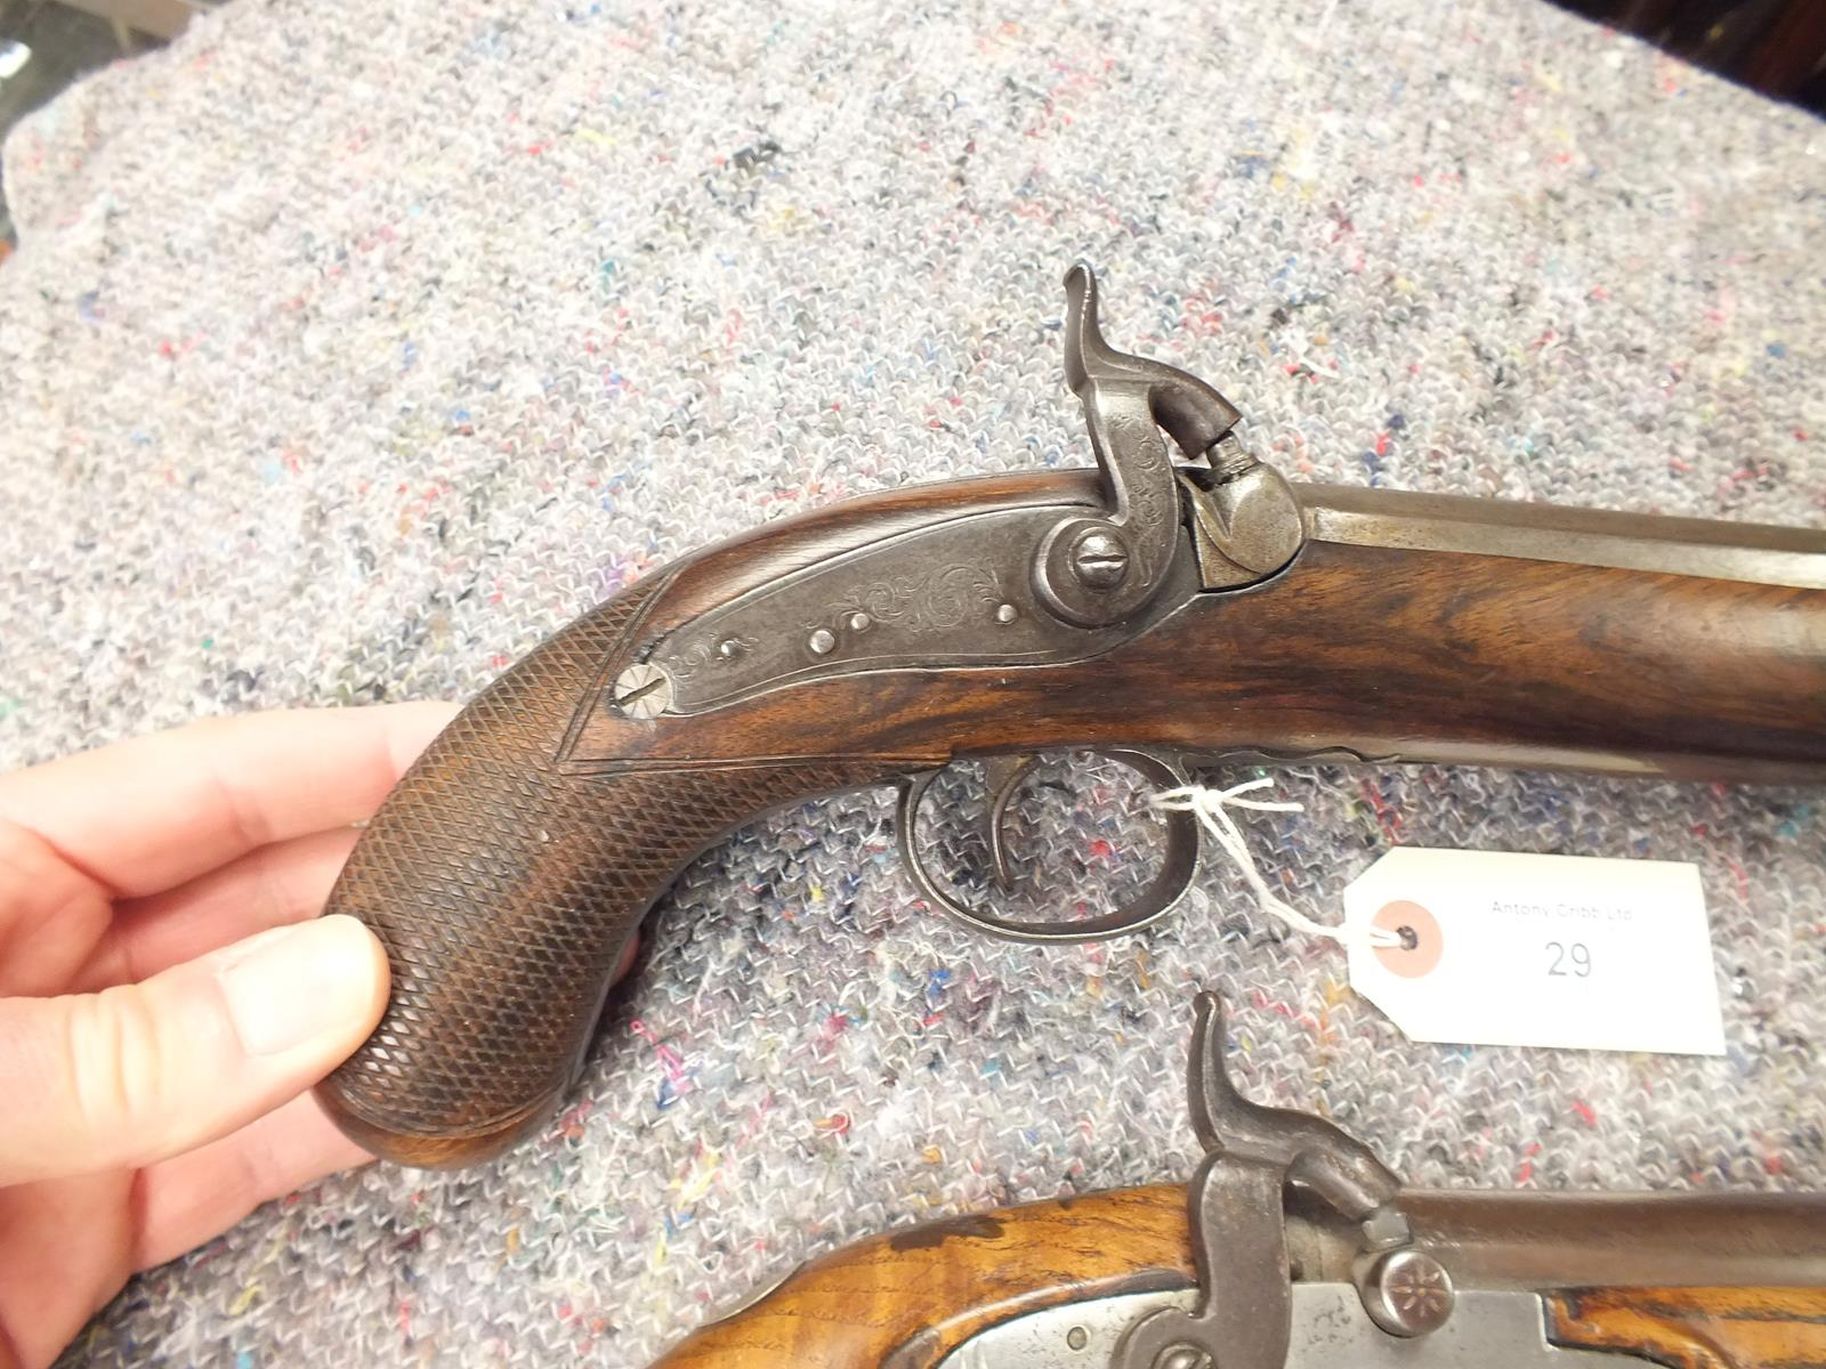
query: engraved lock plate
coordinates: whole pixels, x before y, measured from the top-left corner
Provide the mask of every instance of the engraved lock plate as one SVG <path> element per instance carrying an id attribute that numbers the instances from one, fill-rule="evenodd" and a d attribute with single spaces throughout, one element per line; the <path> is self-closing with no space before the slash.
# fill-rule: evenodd
<path id="1" fill-rule="evenodd" d="M 805 679 L 872 670 L 1064 663 L 1096 656 L 1131 637 L 1198 590 L 1191 557 L 1177 556 L 1149 613 L 1095 629 L 1068 626 L 1038 603 L 1028 568 L 1029 551 L 1070 508 L 1042 506 L 982 513 L 920 528 L 824 561 L 709 610 L 662 640 L 648 656 L 673 682 L 669 712 L 688 715 Z"/>

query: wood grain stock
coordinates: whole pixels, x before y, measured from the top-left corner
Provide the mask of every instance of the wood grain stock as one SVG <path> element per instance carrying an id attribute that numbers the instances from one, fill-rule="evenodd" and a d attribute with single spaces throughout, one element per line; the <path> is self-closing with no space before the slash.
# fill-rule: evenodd
<path id="1" fill-rule="evenodd" d="M 1249 747 L 1295 755 L 1342 750 L 1373 759 L 1495 764 L 1693 778 L 1814 781 L 1826 776 L 1826 592 L 1499 557 L 1316 543 L 1284 575 L 1256 589 L 1198 596 L 1148 632 L 1107 654 L 1060 666 L 883 671 L 798 684 L 695 718 L 648 728 L 599 709 L 579 737 L 579 749 L 633 766 L 775 754 L 962 754 L 1055 747 L 1140 745 L 1205 755 Z M 845 719 L 840 738 L 827 724 Z"/>
<path id="2" fill-rule="evenodd" d="M 1041 1203 L 927 1225 L 866 1240 L 806 1265 L 754 1306 L 696 1332 L 653 1367 L 657 1369 L 861 1369 L 928 1369 L 969 1337 L 1009 1317 L 1085 1298 L 1192 1286 L 1195 1282 L 1184 1187 L 1160 1186 Z"/>
<path id="3" fill-rule="evenodd" d="M 1067 515 L 1097 500 L 1094 478 L 1076 473 L 976 481 L 895 492 L 765 530 L 647 579 L 559 632 L 476 698 L 403 779 L 364 833 L 328 904 L 368 921 L 387 947 L 394 974 L 393 998 L 376 1034 L 318 1089 L 329 1114 L 371 1151 L 410 1164 L 462 1164 L 488 1157 L 539 1124 L 575 1075 L 622 947 L 685 862 L 762 812 L 840 789 L 892 782 L 964 754 L 1066 747 L 1153 747 L 1200 757 L 1247 749 L 1292 756 L 1346 752 L 1370 759 L 1494 763 L 1715 779 L 1816 780 L 1826 775 L 1826 591 L 1472 554 L 1314 542 L 1276 579 L 1247 591 L 1198 594 L 1112 651 L 1068 664 L 890 669 L 808 678 L 700 714 L 629 718 L 605 702 L 610 682 L 684 620 L 799 567 L 927 522 L 985 510 L 1051 505 Z"/>
<path id="4" fill-rule="evenodd" d="M 1819 1369 L 1826 1364 L 1826 1288 L 1633 1288 L 1629 1289 L 1583 1289 L 1557 1293 L 1546 1299 L 1548 1339 L 1565 1347 L 1616 1352 L 1678 1369 Z"/>
<path id="5" fill-rule="evenodd" d="M 865 1240 L 811 1262 L 752 1304 L 695 1331 L 653 1367 L 664 1369 L 930 1369 L 969 1338 L 1008 1319 L 1050 1307 L 1124 1293 L 1191 1287 L 1195 1280 L 1183 1187 L 1158 1186 L 1036 1204 L 932 1224 Z M 1544 1293 L 1548 1339 L 1565 1347 L 1611 1352 L 1681 1369 L 1819 1369 L 1826 1364 L 1826 1288 L 1698 1287 L 1690 1288 L 1579 1288 Z M 1462 1239 L 1466 1222 L 1450 1217 L 1454 1194 L 1416 1207 Z M 1334 1268 L 1308 1270 L 1330 1280 L 1349 1280 L 1347 1257 Z M 1592 1251 L 1567 1256 L 1580 1268 L 1592 1264 Z M 1530 1240 L 1524 1223 L 1511 1234 L 1524 1247 Z M 1715 1240 L 1728 1247 L 1735 1235 L 1720 1228 Z M 1472 1222 L 1487 1240 L 1499 1236 Z"/>

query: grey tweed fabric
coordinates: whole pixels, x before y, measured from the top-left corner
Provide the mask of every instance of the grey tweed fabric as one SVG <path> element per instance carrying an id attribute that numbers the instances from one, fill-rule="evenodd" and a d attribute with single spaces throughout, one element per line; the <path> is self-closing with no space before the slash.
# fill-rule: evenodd
<path id="1" fill-rule="evenodd" d="M 1079 253 L 1103 264 L 1111 339 L 1209 376 L 1249 414 L 1249 442 L 1298 477 L 1818 526 L 1826 496 L 1826 135 L 1819 124 L 1530 0 L 1243 1 L 1072 9 L 1032 2 L 725 6 L 462 0 L 236 0 L 166 51 L 93 78 L 19 128 L 3 155 L 23 248 L 0 272 L 0 761 L 18 765 L 209 712 L 469 694 L 545 633 L 679 553 L 760 522 L 901 482 L 1089 461 L 1080 414 L 1060 379 L 1061 271 Z M 267 1208 L 198 1254 L 136 1280 L 67 1356 L 94 1365 L 642 1365 L 688 1329 L 807 1256 L 892 1225 L 1040 1197 L 1186 1176 L 1194 1157 L 1179 1090 L 1191 991 L 1211 984 L 1237 1001 L 1234 1065 L 1255 1097 L 1326 1112 L 1424 1184 L 1790 1188 L 1826 1186 L 1819 1038 L 1826 1032 L 1826 830 L 1817 793 L 1570 780 L 1466 770 L 1299 768 L 1280 783 L 1307 811 L 1249 820 L 1261 856 L 1298 906 L 1332 919 L 1342 887 L 1395 842 L 1696 860 L 1710 901 L 1730 1054 L 1698 1059 L 1412 1045 L 1347 988 L 1338 950 L 1264 924 L 1233 877 L 1214 870 L 1180 916 L 1137 940 L 1058 950 L 995 944 L 950 929 L 917 904 L 879 798 L 830 800 L 758 826 L 703 857 L 662 906 L 634 987 L 613 1009 L 575 1102 L 545 1135 L 481 1171 L 445 1176 L 375 1166 Z M 1113 777 L 1024 827 L 1054 884 L 1096 883 L 1135 860 Z"/>

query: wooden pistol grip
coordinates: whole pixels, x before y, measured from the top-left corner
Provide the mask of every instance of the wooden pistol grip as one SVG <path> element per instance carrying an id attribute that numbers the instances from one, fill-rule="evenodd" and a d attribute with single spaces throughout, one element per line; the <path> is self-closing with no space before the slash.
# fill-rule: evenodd
<path id="1" fill-rule="evenodd" d="M 547 641 L 476 698 L 403 778 L 361 837 L 328 905 L 366 920 L 385 944 L 394 972 L 392 999 L 377 1033 L 318 1089 L 323 1104 L 350 1135 L 381 1156 L 419 1165 L 459 1165 L 491 1156 L 538 1123 L 574 1076 L 620 953 L 643 915 L 687 861 L 731 830 L 780 805 L 936 768 L 955 755 L 1073 747 L 1148 748 L 1195 757 L 1234 751 L 1556 767 L 1680 777 L 1817 781 L 1826 777 L 1826 591 L 1484 555 L 1313 542 L 1286 571 L 1247 591 L 1166 596 L 1128 636 L 1040 660 L 998 661 L 992 644 L 964 664 L 927 664 L 913 648 L 893 663 L 796 675 L 714 705 L 636 717 L 603 701 L 618 672 L 715 607 L 793 573 L 949 520 L 1012 509 L 1038 527 L 1098 504 L 1096 477 L 1078 472 L 999 477 L 891 492 L 788 521 L 720 546 L 611 600 Z"/>
<path id="2" fill-rule="evenodd" d="M 389 1006 L 371 1039 L 317 1088 L 319 1100 L 344 1131 L 376 1155 L 417 1166 L 459 1166 L 488 1158 L 538 1125 L 576 1075 L 619 957 L 640 920 L 685 864 L 724 835 L 779 806 L 932 768 L 950 753 L 939 743 L 886 742 L 832 724 L 856 716 L 812 691 L 788 690 L 785 708 L 740 706 L 689 717 L 632 718 L 604 700 L 618 673 L 668 631 L 712 606 L 810 564 L 952 516 L 1032 506 L 1072 508 L 1097 498 L 1093 477 L 1074 473 L 1000 477 L 891 491 L 774 524 L 661 571 L 598 607 L 542 644 L 471 701 L 400 781 L 368 825 L 330 897 L 326 911 L 356 915 L 375 931 L 387 949 L 393 976 Z"/>
<path id="3" fill-rule="evenodd" d="M 776 806 L 884 778 L 884 766 L 865 757 L 582 775 L 568 772 L 560 759 L 566 735 L 649 598 L 664 591 L 664 575 L 618 596 L 548 640 L 473 700 L 409 770 L 375 815 L 329 899 L 326 911 L 353 914 L 374 929 L 390 956 L 393 990 L 382 1022 L 367 1042 L 317 1088 L 318 1098 L 343 1130 L 375 1154 L 407 1164 L 456 1167 L 494 1155 L 541 1122 L 576 1074 L 622 951 L 647 909 L 688 861 L 723 835 Z"/>

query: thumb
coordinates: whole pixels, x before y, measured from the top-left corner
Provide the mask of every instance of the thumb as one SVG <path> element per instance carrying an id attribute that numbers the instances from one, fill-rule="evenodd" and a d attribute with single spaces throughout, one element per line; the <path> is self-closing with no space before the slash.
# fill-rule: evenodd
<path id="1" fill-rule="evenodd" d="M 345 915 L 270 930 L 137 983 L 86 995 L 0 1000 L 0 1090 L 8 1122 L 0 1130 L 0 1186 L 109 1168 L 136 1167 L 190 1149 L 238 1128 L 312 1085 L 354 1050 L 378 1021 L 388 993 L 385 953 L 367 927 Z"/>

